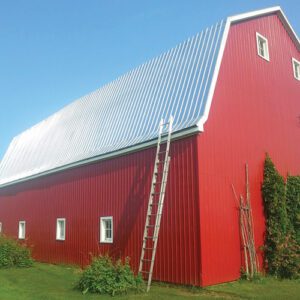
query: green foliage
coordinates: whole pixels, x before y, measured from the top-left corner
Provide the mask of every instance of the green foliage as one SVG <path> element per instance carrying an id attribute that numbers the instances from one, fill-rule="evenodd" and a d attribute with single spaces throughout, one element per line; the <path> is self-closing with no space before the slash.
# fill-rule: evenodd
<path id="1" fill-rule="evenodd" d="M 264 180 L 262 190 L 266 219 L 266 228 L 265 251 L 266 264 L 269 272 L 271 274 L 281 278 L 296 278 L 300 275 L 299 264 L 299 246 L 296 241 L 293 227 L 292 216 L 289 211 L 292 209 L 292 200 L 287 197 L 287 187 L 282 176 L 279 174 L 269 156 L 267 155 L 264 166 Z"/>
<path id="2" fill-rule="evenodd" d="M 287 210 L 291 223 L 292 229 L 294 232 L 297 243 L 300 245 L 300 176 L 290 176 L 290 174 L 287 178 L 287 189 L 286 194 Z"/>
<path id="3" fill-rule="evenodd" d="M 78 288 L 84 293 L 89 292 L 94 293 L 114 295 L 124 294 L 131 291 L 139 292 L 143 290 L 143 285 L 144 285 L 142 277 L 140 275 L 134 276 L 129 264 L 129 260 L 127 257 L 124 264 L 121 260 L 117 260 L 115 264 L 110 257 L 106 255 L 94 258 L 91 264 L 83 273 L 77 285 Z"/>
<path id="4" fill-rule="evenodd" d="M 24 245 L 19 244 L 18 242 L 11 238 L 9 238 L 3 235 L 0 235 L 0 268 L 7 268 L 15 266 L 20 267 L 28 267 L 32 266 L 33 262 L 30 249 L 28 248 Z"/>

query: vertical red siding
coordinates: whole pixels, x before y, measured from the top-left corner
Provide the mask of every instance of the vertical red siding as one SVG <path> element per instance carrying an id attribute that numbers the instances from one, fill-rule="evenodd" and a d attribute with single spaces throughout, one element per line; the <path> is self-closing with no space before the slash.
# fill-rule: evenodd
<path id="1" fill-rule="evenodd" d="M 239 236 L 238 215 L 231 188 L 231 183 L 235 184 L 238 194 L 245 191 L 244 167 L 245 161 L 249 163 L 251 197 L 254 217 L 255 236 L 257 249 L 263 244 L 264 226 L 264 218 L 261 194 L 261 185 L 263 177 L 263 164 L 266 152 L 268 152 L 283 175 L 287 173 L 300 174 L 300 126 L 298 118 L 300 114 L 300 82 L 294 79 L 291 60 L 292 56 L 299 60 L 300 56 L 295 46 L 276 15 L 268 16 L 233 25 L 230 30 L 209 118 L 204 127 L 205 132 L 198 137 L 199 149 L 200 210 L 201 260 L 203 285 L 207 285 L 238 279 L 242 262 Z M 256 42 L 256 31 L 268 38 L 270 57 L 270 63 L 257 55 Z"/>
<path id="2" fill-rule="evenodd" d="M 137 270 L 140 256 L 145 218 L 155 154 L 156 149 L 152 148 L 132 154 L 55 174 L 0 190 L 0 220 L 3 224 L 4 233 L 17 237 L 19 220 L 26 220 L 26 236 L 29 244 L 33 246 L 33 253 L 35 258 L 41 261 L 60 263 L 76 263 L 84 265 L 90 262 L 90 254 L 109 252 L 112 256 L 120 257 L 130 256 L 133 267 Z M 163 215 L 154 272 L 154 279 L 176 283 L 200 285 L 199 222 L 198 191 L 197 187 L 198 173 L 195 167 L 197 154 L 197 138 L 195 136 L 171 143 L 171 153 L 172 157 Z M 114 244 L 99 244 L 99 220 L 100 216 L 113 216 L 114 224 Z M 66 241 L 56 241 L 56 219 L 60 217 L 66 218 Z"/>

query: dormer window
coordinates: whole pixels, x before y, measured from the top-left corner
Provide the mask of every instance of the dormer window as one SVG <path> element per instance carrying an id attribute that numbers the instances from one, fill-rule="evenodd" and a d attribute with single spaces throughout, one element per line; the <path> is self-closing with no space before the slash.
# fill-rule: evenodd
<path id="1" fill-rule="evenodd" d="M 292 58 L 292 62 L 293 68 L 294 78 L 300 81 L 300 62 L 298 61 L 294 58 Z"/>
<path id="2" fill-rule="evenodd" d="M 268 61 L 269 61 L 269 56 L 268 41 L 265 37 L 258 33 L 256 33 L 257 49 L 257 51 L 258 55 Z"/>

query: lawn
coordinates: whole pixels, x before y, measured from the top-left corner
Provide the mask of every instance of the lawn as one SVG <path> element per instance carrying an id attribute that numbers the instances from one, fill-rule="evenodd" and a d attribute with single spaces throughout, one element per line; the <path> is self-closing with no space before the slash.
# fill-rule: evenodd
<path id="1" fill-rule="evenodd" d="M 128 295 L 117 297 L 91 295 L 89 294 L 84 295 L 73 289 L 74 285 L 80 274 L 80 270 L 74 267 L 49 265 L 47 264 L 35 263 L 34 267 L 26 269 L 0 269 L 0 299 L 5 300 L 18 299 L 16 300 L 59 299 L 125 299 L 153 299 L 157 300 L 164 299 L 255 299 L 300 299 L 300 281 L 295 281 L 286 280 L 280 281 L 273 278 L 264 278 L 258 281 L 254 282 L 241 281 L 223 284 L 203 289 L 170 286 L 163 284 L 153 284 L 151 290 L 148 294 Z"/>

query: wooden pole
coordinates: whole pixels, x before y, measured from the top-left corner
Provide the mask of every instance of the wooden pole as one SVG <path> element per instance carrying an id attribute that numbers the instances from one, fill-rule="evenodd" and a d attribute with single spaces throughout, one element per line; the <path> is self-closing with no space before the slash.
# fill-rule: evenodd
<path id="1" fill-rule="evenodd" d="M 240 227 L 242 239 L 244 252 L 245 268 L 245 270 L 247 278 L 248 280 L 249 274 L 248 260 L 247 249 L 245 235 L 245 231 L 243 217 L 243 212 L 242 197 L 240 200 Z"/>

